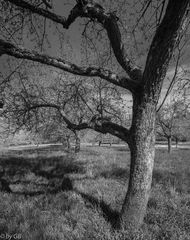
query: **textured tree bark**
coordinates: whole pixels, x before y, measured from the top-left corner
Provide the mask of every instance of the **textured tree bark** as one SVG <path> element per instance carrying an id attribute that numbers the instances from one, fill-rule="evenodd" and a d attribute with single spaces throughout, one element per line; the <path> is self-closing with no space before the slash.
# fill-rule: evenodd
<path id="1" fill-rule="evenodd" d="M 171 153 L 172 148 L 171 143 L 171 137 L 170 135 L 167 139 L 168 145 L 168 153 Z"/>
<path id="2" fill-rule="evenodd" d="M 126 195 L 122 209 L 121 214 L 120 220 L 123 227 L 133 231 L 134 229 L 138 229 L 141 225 L 143 221 L 145 215 L 146 209 L 151 187 L 153 166 L 154 161 L 155 149 L 155 124 L 156 108 L 154 103 L 149 103 L 141 102 L 140 104 L 137 98 L 134 102 L 134 111 L 132 123 L 131 133 L 131 137 L 129 145 L 131 152 L 131 157 L 130 176 L 127 194 Z"/>
<path id="3" fill-rule="evenodd" d="M 132 125 L 130 131 L 130 139 L 128 142 L 131 153 L 131 160 L 130 175 L 128 189 L 122 209 L 120 217 L 123 227 L 133 231 L 141 226 L 145 214 L 151 187 L 155 150 L 155 127 L 156 109 L 162 86 L 173 50 L 176 45 L 183 30 L 184 30 L 187 23 L 187 12 L 186 12 L 189 2 L 188 0 L 175 1 L 170 0 L 167 7 L 166 12 L 161 24 L 157 30 L 151 45 L 148 55 L 143 75 L 142 83 L 133 95 L 133 114 Z"/>

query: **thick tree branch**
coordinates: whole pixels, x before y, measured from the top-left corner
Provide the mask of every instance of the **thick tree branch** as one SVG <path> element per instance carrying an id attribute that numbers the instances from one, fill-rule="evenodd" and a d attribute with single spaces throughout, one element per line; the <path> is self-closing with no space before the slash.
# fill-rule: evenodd
<path id="1" fill-rule="evenodd" d="M 93 2 L 88 3 L 88 1 L 83 1 L 85 4 L 82 9 L 80 17 L 86 17 L 88 18 L 97 20 L 106 30 L 115 56 L 118 62 L 127 73 L 132 79 L 138 81 L 136 82 L 140 82 L 142 78 L 142 73 L 140 69 L 128 58 L 122 39 L 120 30 L 118 24 L 118 17 L 114 14 L 116 13 L 106 12 L 100 5 Z"/>
<path id="2" fill-rule="evenodd" d="M 170 60 L 174 49 L 179 42 L 180 38 L 182 34 L 186 28 L 188 16 L 188 12 L 189 0 L 169 0 L 165 15 L 160 25 L 157 30 L 151 45 L 148 55 L 145 68 L 143 75 L 143 79 L 142 84 L 144 91 L 142 92 L 146 93 L 146 97 L 150 98 L 157 103 L 159 98 L 162 85 L 163 81 L 165 77 L 168 66 Z"/>
<path id="3" fill-rule="evenodd" d="M 71 11 L 67 19 L 42 8 L 33 5 L 23 0 L 6 0 L 19 7 L 29 10 L 34 13 L 38 14 L 47 18 L 62 25 L 66 29 L 79 17 L 89 18 L 98 21 L 106 29 L 113 51 L 118 62 L 122 67 L 126 71 L 130 78 L 138 82 L 142 79 L 142 72 L 139 67 L 137 67 L 128 57 L 124 45 L 122 41 L 120 30 L 118 24 L 118 19 L 115 13 L 106 12 L 100 5 L 92 1 L 82 0 L 84 1 L 77 1 L 77 3 Z"/>
<path id="4" fill-rule="evenodd" d="M 71 21 L 71 16 L 69 20 L 48 10 L 40 7 L 35 6 L 26 1 L 22 0 L 5 0 L 23 9 L 26 9 L 41 16 L 45 17 L 55 22 L 60 24 L 65 28 L 67 29 L 70 25 L 75 20 L 78 15 Z"/>
<path id="5" fill-rule="evenodd" d="M 68 129 L 72 130 L 73 131 L 78 131 L 87 129 L 91 129 L 93 130 L 104 134 L 109 133 L 123 140 L 124 141 L 129 142 L 130 140 L 130 135 L 129 130 L 122 126 L 112 122 L 105 119 L 102 119 L 92 118 L 91 121 L 78 124 L 73 123 L 66 115 L 61 106 L 54 104 L 39 104 L 37 105 L 29 106 L 24 110 L 26 111 L 30 111 L 34 110 L 38 108 L 53 108 L 58 110 L 63 120 L 66 124 Z"/>
<path id="6" fill-rule="evenodd" d="M 135 90 L 136 86 L 136 82 L 130 79 L 125 77 L 121 77 L 114 73 L 106 69 L 94 67 L 81 67 L 74 64 L 68 61 L 58 58 L 53 57 L 43 54 L 41 54 L 35 51 L 31 51 L 24 48 L 20 48 L 10 43 L 0 39 L 0 56 L 4 54 L 5 54 L 18 58 L 22 59 L 26 59 L 42 63 L 43 64 L 49 65 L 71 73 L 77 75 L 91 77 L 99 77 L 106 80 L 111 83 L 129 90 L 132 92 Z"/>
<path id="7" fill-rule="evenodd" d="M 88 123 L 81 123 L 83 124 L 76 125 L 74 129 L 77 130 L 92 129 L 103 134 L 109 133 L 110 134 L 115 136 L 128 143 L 130 142 L 130 137 L 129 130 L 124 127 L 121 126 L 112 122 L 108 121 L 102 121 L 94 122 L 92 121 Z"/>

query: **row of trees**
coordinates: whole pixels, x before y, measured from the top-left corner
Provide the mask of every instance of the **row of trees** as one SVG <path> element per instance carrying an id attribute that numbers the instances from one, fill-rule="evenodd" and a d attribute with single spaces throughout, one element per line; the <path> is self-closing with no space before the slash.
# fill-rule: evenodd
<path id="1" fill-rule="evenodd" d="M 74 78 L 66 81 L 62 75 L 57 75 L 56 85 L 51 83 L 47 85 L 47 79 L 52 73 L 43 72 L 38 76 L 35 72 L 38 66 L 34 66 L 31 76 L 27 67 L 23 65 L 25 71 L 17 70 L 17 74 L 14 74 L 13 78 L 9 85 L 4 90 L 5 97 L 4 108 L 0 115 L 4 117 L 4 124 L 7 123 L 7 128 L 3 129 L 7 136 L 11 134 L 13 135 L 21 129 L 36 134 L 36 142 L 44 141 L 55 142 L 61 142 L 69 150 L 71 146 L 70 142 L 75 140 L 75 152 L 80 151 L 80 139 L 81 133 L 69 129 L 66 124 L 60 113 L 57 109 L 62 104 L 68 104 L 69 109 L 73 108 L 75 113 L 72 117 L 72 121 L 76 120 L 80 121 L 84 118 L 87 118 L 89 113 L 88 108 L 92 112 L 94 117 L 102 112 L 108 116 L 121 124 L 131 125 L 131 111 L 130 106 L 126 112 L 123 109 L 124 102 L 120 90 L 112 89 L 108 85 L 102 82 L 98 86 L 96 82 L 92 82 L 93 86 L 93 94 L 89 92 L 83 80 L 76 85 Z M 162 141 L 167 139 L 168 145 L 168 152 L 171 152 L 171 141 L 174 140 L 177 146 L 179 141 L 184 141 L 188 140 L 189 130 L 189 120 L 190 114 L 189 110 L 188 79 L 176 77 L 176 81 L 173 87 L 173 91 L 167 96 L 168 100 L 165 97 L 164 102 L 157 112 L 156 127 L 157 139 Z M 91 104 L 88 99 L 93 96 Z M 65 96 L 69 92 L 69 99 Z M 44 77 L 46 80 L 46 84 L 44 84 Z M 10 87 L 12 85 L 12 91 Z"/>
<path id="2" fill-rule="evenodd" d="M 0 0 L 1 17 L 0 54 L 1 59 L 6 65 L 2 70 L 2 96 L 5 108 L 4 114 L 10 126 L 25 126 L 27 130 L 37 129 L 47 121 L 54 122 L 58 120 L 59 127 L 63 124 L 74 133 L 86 129 L 91 129 L 104 134 L 109 133 L 121 139 L 127 143 L 131 152 L 131 158 L 130 177 L 126 195 L 118 221 L 126 228 L 131 230 L 138 229 L 143 221 L 150 192 L 155 151 L 155 135 L 157 111 L 157 106 L 163 84 L 170 60 L 177 46 L 184 42 L 183 34 L 187 31 L 189 20 L 189 0 L 166 0 L 160 1 L 156 0 L 126 1 L 104 1 L 97 3 L 93 1 L 83 0 L 71 1 L 69 6 L 65 5 L 67 1 L 61 2 L 34 0 L 30 1 L 22 0 Z M 121 94 L 130 92 L 133 100 L 131 125 L 127 122 L 123 122 L 120 116 L 128 110 L 126 103 L 122 103 Z M 74 31 L 75 44 L 71 45 Z M 73 31 L 68 30 L 76 23 Z M 74 48 L 78 54 L 72 53 Z M 44 70 L 49 75 L 43 74 Z M 33 62 L 28 63 L 27 59 Z M 62 16 L 67 14 L 67 18 Z"/>
<path id="3" fill-rule="evenodd" d="M 75 142 L 75 152 L 78 152 L 80 149 L 80 139 L 86 139 L 85 135 L 89 136 L 90 132 L 86 131 L 79 132 L 73 131 L 68 129 L 65 123 L 61 118 L 60 114 L 51 110 L 47 112 L 43 110 L 43 117 L 40 121 L 38 117 L 34 122 L 34 113 L 30 111 L 30 117 L 23 120 L 24 115 L 20 112 L 17 116 L 18 110 L 15 106 L 15 102 L 12 102 L 12 108 L 8 110 L 4 106 L 4 109 L 1 113 L 1 117 L 3 117 L 1 125 L 5 127 L 1 129 L 1 134 L 5 139 L 18 134 L 18 138 L 21 130 L 21 135 L 23 135 L 22 129 L 24 130 L 26 135 L 33 141 L 38 144 L 39 143 L 56 143 L 58 142 L 63 144 L 63 149 L 71 150 L 71 143 Z M 172 147 L 172 140 L 175 141 L 176 148 L 178 147 L 178 143 L 182 141 L 183 142 L 189 141 L 190 125 L 189 123 L 190 117 L 189 105 L 185 104 L 184 105 L 184 101 L 175 99 L 172 103 L 165 103 L 162 107 L 157 114 L 156 125 L 157 141 L 164 142 L 162 141 L 167 141 L 168 147 L 168 151 L 170 154 Z M 92 142 L 96 141 L 96 135 L 93 135 L 91 140 Z M 24 106 L 23 107 L 23 111 L 26 112 L 30 110 Z M 122 114 L 120 117 L 118 113 L 119 120 L 124 120 Z M 111 136 L 110 136 L 106 138 L 110 138 L 110 143 L 112 138 Z M 15 123 L 15 115 L 17 120 L 17 123 Z M 18 122 L 22 122 L 22 125 L 18 124 Z M 48 108 L 45 105 L 44 108 Z M 130 118 L 129 120 L 128 120 L 130 125 Z M 39 109 L 43 107 L 38 107 Z"/>

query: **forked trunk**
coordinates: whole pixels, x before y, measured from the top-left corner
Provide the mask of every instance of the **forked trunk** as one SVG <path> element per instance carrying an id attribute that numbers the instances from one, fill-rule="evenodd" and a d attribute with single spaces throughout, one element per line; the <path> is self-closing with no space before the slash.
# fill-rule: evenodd
<path id="1" fill-rule="evenodd" d="M 145 215 L 151 187 L 153 167 L 154 162 L 155 148 L 155 128 L 154 130 L 155 122 L 155 108 L 154 104 L 150 104 L 144 103 L 139 106 L 135 103 L 134 110 L 133 119 L 131 131 L 131 138 L 129 143 L 129 147 L 131 152 L 131 156 L 130 177 L 129 182 L 128 189 L 122 209 L 121 214 L 121 223 L 125 229 L 131 230 L 138 229 L 141 225 L 143 221 Z"/>

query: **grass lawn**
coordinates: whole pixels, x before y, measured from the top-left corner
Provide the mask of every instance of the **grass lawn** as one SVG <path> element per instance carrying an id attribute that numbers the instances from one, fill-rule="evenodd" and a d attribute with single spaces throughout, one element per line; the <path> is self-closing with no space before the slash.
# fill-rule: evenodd
<path id="1" fill-rule="evenodd" d="M 127 185 L 129 174 L 130 159 L 128 150 L 124 147 L 83 147 L 80 153 L 76 155 L 64 153 L 60 146 L 49 146 L 49 147 L 37 149 L 14 150 L 4 151 L 0 153 L 0 171 L 5 171 L 3 178 L 9 182 L 12 193 L 0 192 L 0 239 L 6 239 L 6 234 L 12 235 L 12 239 L 37 240 L 88 240 L 103 239 L 116 240 L 120 239 L 169 240 L 190 240 L 190 150 L 181 149 L 174 150 L 169 156 L 166 149 L 157 149 L 154 170 L 151 196 L 149 200 L 147 212 L 142 228 L 134 236 L 130 236 L 123 230 L 113 230 L 112 226 L 121 208 L 127 189 Z"/>

